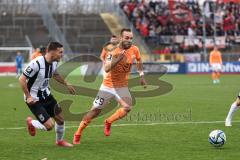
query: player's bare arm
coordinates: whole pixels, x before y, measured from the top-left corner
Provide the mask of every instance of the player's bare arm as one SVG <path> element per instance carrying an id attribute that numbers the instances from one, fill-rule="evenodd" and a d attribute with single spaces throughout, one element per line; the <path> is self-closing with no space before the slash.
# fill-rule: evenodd
<path id="1" fill-rule="evenodd" d="M 35 102 L 31 96 L 27 87 L 27 77 L 26 76 L 22 74 L 19 78 L 19 83 L 26 97 L 27 103 L 30 104 L 30 105 L 35 103 Z"/>
<path id="2" fill-rule="evenodd" d="M 56 72 L 56 73 L 53 74 L 53 78 L 60 83 L 66 86 L 68 90 L 71 94 L 76 94 L 76 92 L 73 86 L 67 83 L 67 81 L 65 81 L 63 77 L 62 78 L 62 74 L 61 76 L 60 74 Z"/>
<path id="3" fill-rule="evenodd" d="M 136 63 L 138 72 L 139 72 L 140 79 L 140 83 L 145 89 L 147 86 L 147 84 L 144 77 L 143 66 L 141 59 L 136 61 L 138 62 Z"/>
<path id="4" fill-rule="evenodd" d="M 118 56 L 114 56 L 110 54 L 108 55 L 105 61 L 104 68 L 105 72 L 109 72 L 110 71 L 121 61 L 124 56 L 124 54 L 127 52 L 124 50 L 122 50 L 120 54 Z"/>

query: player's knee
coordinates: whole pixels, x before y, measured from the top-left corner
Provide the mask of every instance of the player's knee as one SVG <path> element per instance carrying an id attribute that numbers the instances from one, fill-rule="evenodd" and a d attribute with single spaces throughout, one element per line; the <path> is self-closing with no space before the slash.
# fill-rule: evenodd
<path id="1" fill-rule="evenodd" d="M 126 112 L 130 112 L 132 107 L 132 99 L 128 97 L 125 97 L 123 98 L 119 101 L 121 106 L 122 106 L 122 107 Z"/>
<path id="2" fill-rule="evenodd" d="M 129 105 L 124 105 L 126 106 L 122 106 L 124 110 L 124 111 L 129 112 L 131 111 L 132 107 Z"/>
<path id="3" fill-rule="evenodd" d="M 239 94 L 235 102 L 234 103 L 238 106 L 240 106 L 240 96 Z"/>
<path id="4" fill-rule="evenodd" d="M 54 123 L 52 121 L 48 121 L 43 125 L 46 127 L 47 131 L 51 131 L 54 127 Z"/>
<path id="5" fill-rule="evenodd" d="M 63 120 L 62 116 L 57 116 L 55 117 L 54 118 L 54 119 L 56 123 L 56 124 L 61 125 L 65 124 L 64 123 L 64 118 Z"/>
<path id="6" fill-rule="evenodd" d="M 54 125 L 45 125 L 45 126 L 47 130 L 47 131 L 51 131 L 53 129 Z"/>
<path id="7" fill-rule="evenodd" d="M 92 108 L 83 118 L 82 120 L 86 122 L 89 122 L 89 124 L 92 120 L 93 119 L 97 117 L 101 112 L 101 109 L 96 108 Z"/>
<path id="8" fill-rule="evenodd" d="M 62 120 L 60 120 L 55 122 L 59 125 L 64 125 L 64 121 Z"/>
<path id="9" fill-rule="evenodd" d="M 240 104 L 240 101 L 238 101 L 240 100 L 236 101 L 236 104 L 239 108 Z"/>

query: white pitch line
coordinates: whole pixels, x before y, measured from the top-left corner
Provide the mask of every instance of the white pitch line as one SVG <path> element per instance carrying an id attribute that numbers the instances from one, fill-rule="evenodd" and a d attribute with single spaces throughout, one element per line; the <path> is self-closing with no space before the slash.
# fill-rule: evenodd
<path id="1" fill-rule="evenodd" d="M 25 127 L 13 127 L 7 128 L 8 127 L 4 128 L 0 128 L 0 130 L 19 130 L 27 128 Z"/>
<path id="2" fill-rule="evenodd" d="M 10 83 L 9 82 L 8 87 L 13 88 L 19 88 L 19 85 L 16 83 Z"/>
<path id="3" fill-rule="evenodd" d="M 164 125 L 176 125 L 193 124 L 221 124 L 222 122 L 223 126 L 225 121 L 191 121 L 189 122 L 167 122 L 151 123 L 137 123 L 121 124 L 116 124 L 112 126 L 116 127 L 133 126 L 147 126 Z M 26 127 L 9 127 L 11 128 L 3 127 L 5 128 L 0 128 L 0 130 L 17 130 L 26 129 Z M 105 125 L 91 125 L 88 127 L 94 127 L 92 128 L 98 127 L 102 127 Z M 66 126 L 66 128 L 76 128 L 79 126 Z M 233 121 L 233 123 L 239 123 L 240 121 Z"/>
<path id="4" fill-rule="evenodd" d="M 167 122 L 151 123 L 137 123 L 123 124 L 119 124 L 113 125 L 111 126 L 117 127 L 132 126 L 148 126 L 163 125 L 176 125 L 191 124 L 220 124 L 220 123 L 224 124 L 226 122 L 224 121 L 197 121 L 199 122 L 193 121 L 189 121 L 191 122 Z M 91 125 L 88 127 L 102 127 L 105 125 Z M 76 128 L 79 126 L 68 126 L 65 128 Z M 233 123 L 237 122 L 240 122 L 240 121 L 232 121 Z"/>

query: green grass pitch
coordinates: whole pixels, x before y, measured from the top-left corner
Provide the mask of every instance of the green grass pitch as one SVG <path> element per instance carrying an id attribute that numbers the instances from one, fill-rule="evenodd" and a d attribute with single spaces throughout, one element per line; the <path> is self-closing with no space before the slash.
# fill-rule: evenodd
<path id="1" fill-rule="evenodd" d="M 25 127 L 25 120 L 27 116 L 32 115 L 23 100 L 22 92 L 15 77 L 0 77 L 0 152 L 0 159 L 3 160 L 63 160 L 103 160 L 101 159 L 118 160 L 126 159 L 137 160 L 153 159 L 184 160 L 221 160 L 228 159 L 235 160 L 239 159 L 240 126 L 238 121 L 240 120 L 240 113 L 237 112 L 234 118 L 233 126 L 229 128 L 224 127 L 224 123 L 218 121 L 224 121 L 230 105 L 238 94 L 240 85 L 239 76 L 235 75 L 224 75 L 221 80 L 221 84 L 217 85 L 213 85 L 209 75 L 165 75 L 160 79 L 173 84 L 173 90 L 165 95 L 151 98 L 136 98 L 136 104 L 128 117 L 115 123 L 117 126 L 112 126 L 112 133 L 110 137 L 103 136 L 103 129 L 102 125 L 105 118 L 111 114 L 112 112 L 106 114 L 94 120 L 92 124 L 85 130 L 82 139 L 82 144 L 71 148 L 60 148 L 55 146 L 55 135 L 54 131 L 46 132 L 38 131 L 36 137 L 30 137 Z M 53 93 L 57 100 L 70 99 L 75 100 L 70 109 L 71 112 L 76 114 L 88 110 L 92 104 L 93 98 L 89 97 L 65 95 L 55 91 Z M 221 148 L 215 148 L 210 145 L 208 141 L 208 134 L 215 129 L 221 129 L 226 133 L 227 141 L 225 145 Z M 95 83 L 83 83 L 81 77 L 76 76 L 67 78 L 74 84 L 80 86 L 82 85 L 93 88 L 98 88 L 101 82 L 101 76 Z M 72 137 L 79 122 L 67 121 L 65 139 L 72 142 Z M 127 124 L 122 126 L 118 124 Z"/>

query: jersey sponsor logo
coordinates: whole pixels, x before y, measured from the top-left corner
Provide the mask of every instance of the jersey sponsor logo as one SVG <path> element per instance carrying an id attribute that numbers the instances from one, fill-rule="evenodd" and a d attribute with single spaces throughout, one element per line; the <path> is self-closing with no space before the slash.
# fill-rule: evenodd
<path id="1" fill-rule="evenodd" d="M 41 119 L 39 120 L 43 122 L 45 119 L 43 115 L 44 114 L 40 114 L 39 116 L 38 114 L 38 118 Z"/>
<path id="2" fill-rule="evenodd" d="M 112 61 L 112 54 L 109 54 L 106 59 L 110 61 L 111 59 Z"/>
<path id="3" fill-rule="evenodd" d="M 26 72 L 29 76 L 33 70 L 30 66 L 28 66 L 25 71 L 25 74 Z"/>

